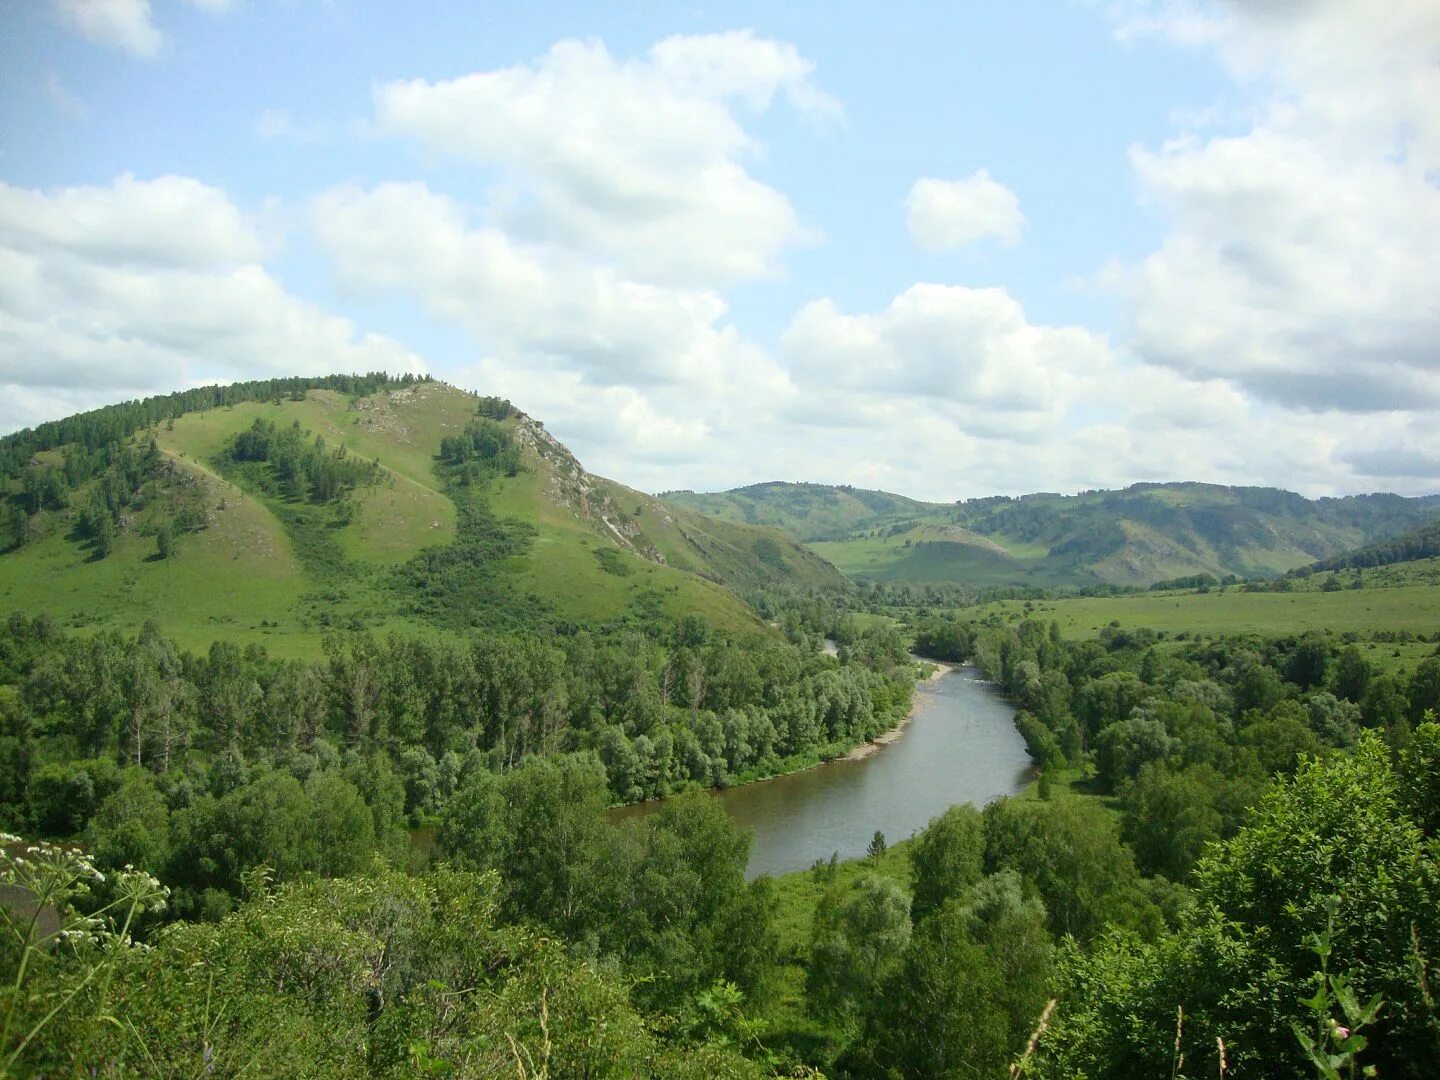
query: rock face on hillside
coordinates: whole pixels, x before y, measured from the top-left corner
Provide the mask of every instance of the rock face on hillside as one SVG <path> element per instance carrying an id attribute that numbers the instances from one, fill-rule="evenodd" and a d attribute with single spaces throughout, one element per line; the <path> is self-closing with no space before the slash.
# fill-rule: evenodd
<path id="1" fill-rule="evenodd" d="M 515 430 L 515 437 L 524 450 L 546 464 L 549 474 L 544 490 L 545 496 L 556 504 L 569 507 L 571 511 L 626 550 L 653 562 L 666 565 L 665 556 L 645 536 L 640 524 L 617 506 L 605 483 L 588 473 L 570 451 L 537 421 L 521 414 Z"/>

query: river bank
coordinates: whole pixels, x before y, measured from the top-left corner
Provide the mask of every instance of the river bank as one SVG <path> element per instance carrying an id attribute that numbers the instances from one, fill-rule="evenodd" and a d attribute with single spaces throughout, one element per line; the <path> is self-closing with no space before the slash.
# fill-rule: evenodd
<path id="1" fill-rule="evenodd" d="M 904 735 L 916 714 L 919 704 L 918 700 L 913 702 L 906 715 L 899 723 L 868 741 L 852 748 L 849 752 L 832 760 L 844 762 L 860 761 L 871 756 L 884 747 L 893 743 Z M 957 665 L 943 662 L 916 658 L 918 663 L 933 666 L 934 670 L 924 677 L 917 679 L 917 687 L 935 682 L 944 676 L 957 670 Z"/>

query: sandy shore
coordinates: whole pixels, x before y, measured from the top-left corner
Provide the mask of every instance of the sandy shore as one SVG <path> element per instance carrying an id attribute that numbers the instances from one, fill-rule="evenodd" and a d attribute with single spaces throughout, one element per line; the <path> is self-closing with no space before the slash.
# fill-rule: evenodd
<path id="1" fill-rule="evenodd" d="M 899 739 L 908 727 L 919 704 L 915 702 L 900 723 L 877 736 L 872 740 L 854 747 L 846 754 L 836 759 L 840 761 L 858 761 L 869 757 L 883 747 Z M 922 683 L 930 683 L 957 669 L 957 665 L 927 659 L 924 663 L 934 665 L 935 669 L 926 679 L 918 681 Z"/>

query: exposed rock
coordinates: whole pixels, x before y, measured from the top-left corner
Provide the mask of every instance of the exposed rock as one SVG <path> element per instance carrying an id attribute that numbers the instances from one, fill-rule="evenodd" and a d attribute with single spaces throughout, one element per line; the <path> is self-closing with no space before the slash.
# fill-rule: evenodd
<path id="1" fill-rule="evenodd" d="M 569 507 L 577 517 L 598 528 L 622 548 L 657 564 L 665 564 L 665 557 L 646 537 L 640 525 L 617 506 L 599 481 L 583 468 L 573 454 L 538 422 L 519 413 L 514 435 L 522 449 L 549 466 L 550 475 L 544 492 L 552 502 Z"/>

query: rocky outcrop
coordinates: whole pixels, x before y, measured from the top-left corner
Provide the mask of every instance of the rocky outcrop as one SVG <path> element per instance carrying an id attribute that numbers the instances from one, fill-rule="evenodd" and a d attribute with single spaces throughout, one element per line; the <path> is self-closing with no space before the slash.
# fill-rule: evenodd
<path id="1" fill-rule="evenodd" d="M 617 505 L 604 484 L 585 470 L 571 452 L 537 421 L 522 414 L 517 421 L 514 437 L 527 455 L 538 459 L 548 476 L 544 491 L 545 497 L 555 504 L 567 507 L 579 518 L 620 547 L 652 562 L 665 564 L 665 557 L 646 537 L 639 523 Z"/>

